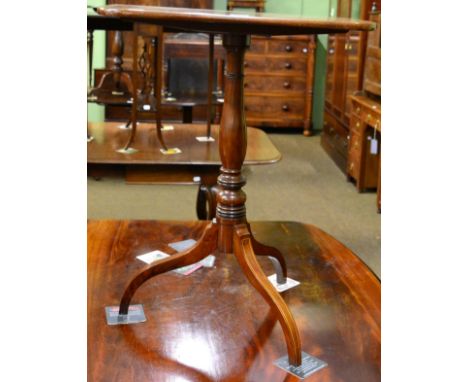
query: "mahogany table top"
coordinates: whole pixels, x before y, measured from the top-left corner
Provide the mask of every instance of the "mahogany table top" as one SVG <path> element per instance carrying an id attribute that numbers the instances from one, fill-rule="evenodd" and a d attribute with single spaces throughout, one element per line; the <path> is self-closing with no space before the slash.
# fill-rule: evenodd
<path id="1" fill-rule="evenodd" d="M 97 122 L 88 124 L 89 133 L 95 138 L 88 145 L 88 163 L 142 164 L 181 165 L 197 165 L 208 166 L 221 165 L 219 154 L 219 125 L 211 125 L 211 135 L 216 142 L 197 142 L 196 137 L 206 135 L 206 124 L 169 124 L 175 127 L 173 131 L 163 131 L 164 139 L 168 147 L 177 147 L 183 152 L 175 155 L 165 155 L 161 153 L 157 138 L 155 124 L 139 123 L 132 147 L 140 151 L 130 155 L 115 152 L 124 146 L 128 138 L 130 131 L 117 128 L 125 122 Z M 281 159 L 281 155 L 271 141 L 266 133 L 259 129 L 248 127 L 247 131 L 248 143 L 245 165 L 254 165 L 275 163 Z"/>
<path id="2" fill-rule="evenodd" d="M 143 285 L 136 293 L 133 303 L 143 303 L 147 322 L 128 326 L 107 326 L 103 307 L 118 304 L 128 279 L 145 266 L 135 256 L 158 249 L 171 254 L 175 252 L 166 244 L 191 238 L 197 240 L 208 222 L 108 221 L 88 221 L 88 381 L 191 381 L 263 381 L 274 382 L 299 380 L 273 365 L 274 361 L 287 353 L 283 334 L 268 305 L 247 281 L 233 255 L 217 256 L 214 268 L 202 268 L 186 277 L 172 272 L 159 276 Z M 254 222 L 251 227 L 258 240 L 278 248 L 285 257 L 290 277 L 301 282 L 299 286 L 282 293 L 298 324 L 304 351 L 327 362 L 328 366 L 306 379 L 311 382 L 328 381 L 364 382 L 380 381 L 380 283 L 368 268 L 348 249 L 332 237 L 314 226 L 291 222 Z M 273 268 L 266 258 L 258 258 L 267 275 L 273 274 Z"/>
<path id="3" fill-rule="evenodd" d="M 309 34 L 343 33 L 352 30 L 366 31 L 375 29 L 375 23 L 367 21 L 339 18 L 315 18 L 265 13 L 246 14 L 233 11 L 227 11 L 200 9 L 146 6 L 116 4 L 97 8 L 98 13 L 105 16 L 116 17 L 137 22 L 152 23 L 176 29 L 191 31 L 223 33 L 252 34 L 280 35 Z"/>

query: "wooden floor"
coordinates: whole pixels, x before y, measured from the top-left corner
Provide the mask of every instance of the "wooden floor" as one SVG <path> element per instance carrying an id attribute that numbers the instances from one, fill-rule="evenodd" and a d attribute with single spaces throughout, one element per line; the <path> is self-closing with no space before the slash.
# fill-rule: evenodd
<path id="1" fill-rule="evenodd" d="M 181 276 L 172 272 L 150 280 L 137 291 L 133 303 L 143 303 L 148 322 L 133 325 L 107 326 L 103 307 L 118 304 L 126 284 L 145 265 L 134 257 L 156 249 L 174 254 L 168 243 L 200 236 L 206 222 L 106 221 L 90 221 L 88 225 L 88 381 L 249 381 L 256 382 L 295 381 L 299 379 L 274 366 L 273 361 L 287 354 L 284 338 L 279 324 L 262 298 L 248 283 L 232 255 L 218 255 L 214 268 L 203 268 L 188 276 Z M 298 324 L 304 351 L 327 362 L 329 366 L 308 377 L 307 381 L 365 382 L 380 381 L 380 283 L 368 268 L 349 250 L 330 236 L 310 225 L 287 222 L 258 222 L 252 224 L 253 233 L 258 240 L 278 248 L 285 256 L 290 277 L 302 283 L 298 286 L 282 294 Z M 259 258 L 266 275 L 273 274 L 273 268 L 266 258 Z"/>

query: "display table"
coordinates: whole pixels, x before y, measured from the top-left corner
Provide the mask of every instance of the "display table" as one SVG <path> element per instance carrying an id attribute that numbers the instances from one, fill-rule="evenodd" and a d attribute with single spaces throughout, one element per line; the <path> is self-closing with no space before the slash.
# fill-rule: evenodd
<path id="1" fill-rule="evenodd" d="M 219 33 L 223 35 L 223 45 L 226 51 L 225 94 L 219 140 L 219 148 L 222 165 L 218 179 L 216 219 L 206 227 L 197 244 L 189 250 L 159 261 L 147 267 L 133 277 L 122 295 L 119 312 L 123 316 L 127 316 L 130 303 L 140 287 L 148 280 L 171 270 L 200 261 L 216 249 L 221 254 L 234 253 L 241 268 L 249 281 L 270 305 L 273 314 L 280 322 L 286 342 L 289 364 L 298 370 L 302 364 L 302 343 L 297 325 L 291 312 L 287 305 L 265 276 L 256 259 L 256 255 L 267 254 L 277 259 L 283 266 L 283 274 L 287 273 L 284 257 L 277 249 L 259 243 L 253 236 L 246 218 L 246 196 L 242 189 L 246 182 L 241 173 L 247 147 L 247 139 L 243 99 L 243 82 L 244 54 L 249 45 L 251 34 L 281 35 L 305 34 L 342 33 L 353 30 L 370 30 L 375 27 L 375 23 L 344 19 L 312 19 L 263 14 L 248 15 L 222 11 L 123 5 L 115 5 L 100 8 L 96 11 L 101 14 L 143 23 L 152 23 L 166 27 L 190 31 Z M 222 286 L 222 273 L 218 279 Z M 204 316 L 194 317 L 203 320 Z M 229 284 L 223 287 L 229 290 Z M 306 346 L 313 346 L 312 342 Z"/>
<path id="2" fill-rule="evenodd" d="M 89 221 L 88 229 L 88 381 L 161 381 L 255 381 L 294 381 L 298 380 L 272 364 L 286 352 L 283 336 L 274 312 L 255 290 L 249 286 L 233 255 L 217 256 L 214 268 L 202 268 L 185 277 L 171 271 L 140 287 L 133 300 L 144 305 L 147 321 L 136 325 L 107 326 L 103 307 L 118 304 L 129 275 L 143 269 L 145 264 L 134 257 L 158 249 L 171 254 L 176 252 L 168 247 L 169 243 L 187 239 L 199 239 L 208 222 L 108 221 Z M 258 239 L 273 245 L 283 253 L 288 266 L 289 277 L 299 281 L 300 285 L 281 294 L 294 314 L 302 339 L 304 351 L 316 355 L 328 363 L 327 367 L 309 377 L 306 381 L 367 382 L 380 381 L 380 283 L 370 270 L 348 249 L 332 237 L 314 226 L 291 222 L 254 222 L 251 229 Z M 258 258 L 267 275 L 275 273 L 273 267 L 266 258 Z"/>
<path id="3" fill-rule="evenodd" d="M 127 155 L 117 152 L 116 148 L 122 147 L 128 138 L 129 131 L 117 128 L 122 124 L 115 122 L 97 122 L 88 124 L 89 131 L 95 139 L 87 145 L 88 174 L 98 179 L 109 173 L 109 167 L 116 165 L 125 165 L 126 182 L 130 184 L 199 184 L 196 210 L 199 219 L 212 219 L 215 215 L 216 206 L 215 187 L 221 163 L 218 147 L 219 137 L 219 125 L 212 125 L 211 136 L 216 140 L 212 142 L 198 142 L 196 138 L 206 134 L 206 124 L 173 124 L 174 130 L 163 132 L 165 141 L 172 147 L 180 148 L 182 152 L 176 155 L 166 155 L 162 154 L 157 143 L 156 132 L 153 124 L 145 123 L 138 123 L 139 134 L 135 136 L 134 146 L 138 151 L 132 155 Z M 259 129 L 247 127 L 247 136 L 249 141 L 245 161 L 245 165 L 261 165 L 275 163 L 281 159 L 281 154 L 273 144 L 266 133 Z"/>

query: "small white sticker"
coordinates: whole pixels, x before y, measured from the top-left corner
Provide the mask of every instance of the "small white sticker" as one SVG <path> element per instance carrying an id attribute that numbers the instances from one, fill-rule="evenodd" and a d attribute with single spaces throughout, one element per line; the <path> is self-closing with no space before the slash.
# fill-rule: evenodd
<path id="1" fill-rule="evenodd" d="M 268 279 L 272 284 L 278 292 L 282 292 L 292 288 L 300 284 L 301 283 L 297 281 L 289 278 L 287 278 L 286 283 L 282 284 L 278 284 L 276 281 L 277 274 L 273 274 L 268 277 Z"/>
<path id="2" fill-rule="evenodd" d="M 168 257 L 169 257 L 169 255 L 159 250 L 157 250 L 141 255 L 137 256 L 137 260 L 138 259 L 146 263 L 146 264 L 150 264 L 155 261 L 158 260 Z"/>
<path id="3" fill-rule="evenodd" d="M 377 155 L 378 153 L 378 140 L 376 139 L 371 139 L 370 144 L 370 153 L 374 155 Z"/>
<path id="4" fill-rule="evenodd" d="M 196 140 L 200 142 L 213 142 L 216 140 L 212 137 L 202 136 L 198 137 L 196 137 Z"/>
<path id="5" fill-rule="evenodd" d="M 148 111 L 151 109 L 150 105 L 146 104 L 147 105 L 143 105 L 143 110 Z"/>

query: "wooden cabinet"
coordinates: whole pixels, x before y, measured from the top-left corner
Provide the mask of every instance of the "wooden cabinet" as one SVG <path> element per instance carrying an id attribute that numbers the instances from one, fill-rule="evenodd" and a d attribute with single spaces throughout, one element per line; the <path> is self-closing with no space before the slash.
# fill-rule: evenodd
<path id="1" fill-rule="evenodd" d="M 248 126 L 267 127 L 295 127 L 303 128 L 304 135 L 311 135 L 313 77 L 315 42 L 314 36 L 286 36 L 276 37 L 253 36 L 251 40 L 251 46 L 245 55 L 244 70 L 245 77 L 244 90 L 246 119 Z"/>
<path id="2" fill-rule="evenodd" d="M 381 207 L 380 198 L 380 168 L 381 158 L 380 153 L 381 141 L 380 137 L 381 131 L 381 109 L 380 98 L 381 94 L 380 63 L 381 52 L 380 41 L 380 11 L 375 7 L 370 14 L 370 20 L 376 22 L 377 26 L 376 30 L 369 32 L 365 60 L 363 87 L 361 91 L 349 97 L 352 112 L 350 126 L 350 142 L 348 150 L 347 176 L 355 181 L 358 191 L 371 188 L 377 188 L 377 205 L 379 212 Z M 373 139 L 375 146 L 371 151 L 370 143 Z"/>
<path id="3" fill-rule="evenodd" d="M 348 149 L 347 171 L 347 175 L 356 181 L 356 187 L 360 192 L 366 189 L 374 189 L 378 187 L 378 181 L 380 170 L 380 146 L 381 112 L 380 103 L 362 95 L 355 95 L 350 97 L 353 111 L 351 116 L 350 125 L 350 137 Z M 375 150 L 371 150 L 371 140 L 375 139 L 378 143 Z"/>
<path id="4" fill-rule="evenodd" d="M 342 171 L 346 173 L 348 146 L 350 135 L 350 123 L 352 106 L 350 96 L 362 88 L 363 81 L 367 36 L 366 32 L 350 32 L 345 35 L 330 35 L 328 41 L 327 70 L 325 98 L 324 126 L 321 139 L 321 145 Z M 368 20 L 372 5 L 370 0 L 352 0 L 339 0 L 337 6 L 337 16 L 344 17 L 352 17 L 352 11 L 358 4 L 360 5 L 358 18 Z M 380 9 L 380 0 L 376 4 Z"/>

